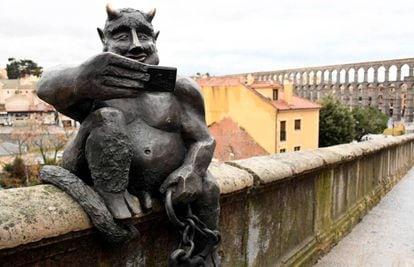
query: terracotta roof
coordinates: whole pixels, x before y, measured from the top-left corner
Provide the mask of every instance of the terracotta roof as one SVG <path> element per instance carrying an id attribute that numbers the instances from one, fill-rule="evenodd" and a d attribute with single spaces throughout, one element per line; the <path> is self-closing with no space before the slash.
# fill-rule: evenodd
<path id="1" fill-rule="evenodd" d="M 256 82 L 248 86 L 251 87 L 253 89 L 261 89 L 266 88 L 279 89 L 283 87 L 281 85 L 277 83 L 261 82 Z"/>
<path id="2" fill-rule="evenodd" d="M 292 103 L 290 106 L 284 99 L 284 94 L 282 90 L 280 93 L 279 91 L 279 100 L 269 100 L 272 104 L 274 106 L 279 110 L 283 110 L 304 109 L 320 109 L 321 107 L 320 105 L 306 99 L 293 95 L 292 96 Z"/>
<path id="3" fill-rule="evenodd" d="M 268 155 L 269 153 L 264 150 L 250 135 L 235 122 L 229 118 L 225 118 L 220 121 L 214 123 L 209 126 L 210 131 L 216 140 L 216 148 L 214 154 L 215 158 L 222 162 L 239 159 L 249 158 L 255 156 Z"/>
<path id="4" fill-rule="evenodd" d="M 196 80 L 197 83 L 201 86 L 237 86 L 241 84 L 242 84 L 240 78 L 222 77 L 210 77 L 212 78 L 203 79 L 201 78 Z"/>

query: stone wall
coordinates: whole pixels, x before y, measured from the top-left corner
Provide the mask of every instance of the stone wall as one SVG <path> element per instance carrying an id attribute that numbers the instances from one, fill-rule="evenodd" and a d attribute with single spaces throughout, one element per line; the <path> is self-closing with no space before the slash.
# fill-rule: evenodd
<path id="1" fill-rule="evenodd" d="M 282 266 L 311 265 L 321 254 L 325 253 L 347 233 L 414 164 L 414 134 L 399 137 L 387 138 L 362 143 L 341 145 L 304 152 L 287 153 L 236 161 L 219 165 L 213 164 L 210 169 L 219 181 L 222 195 L 221 229 L 223 240 L 220 249 L 223 266 Z M 176 246 L 177 234 L 168 221 L 161 205 L 151 214 L 142 214 L 133 219 L 142 235 L 140 239 L 117 247 L 112 247 L 103 243 L 80 207 L 64 193 L 49 184 L 29 188 L 2 190 L 0 194 L 0 266 L 34 265 L 39 266 L 165 266 L 169 254 Z"/>

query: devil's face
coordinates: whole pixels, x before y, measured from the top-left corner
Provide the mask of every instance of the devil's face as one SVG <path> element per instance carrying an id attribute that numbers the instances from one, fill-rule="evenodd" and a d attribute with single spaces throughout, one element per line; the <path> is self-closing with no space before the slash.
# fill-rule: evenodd
<path id="1" fill-rule="evenodd" d="M 139 61 L 148 64 L 157 65 L 159 62 L 156 46 L 156 37 L 152 25 L 147 20 L 144 14 L 138 11 L 134 12 L 120 12 L 116 18 L 108 19 L 104 29 L 105 41 L 105 50 L 111 52 Z"/>

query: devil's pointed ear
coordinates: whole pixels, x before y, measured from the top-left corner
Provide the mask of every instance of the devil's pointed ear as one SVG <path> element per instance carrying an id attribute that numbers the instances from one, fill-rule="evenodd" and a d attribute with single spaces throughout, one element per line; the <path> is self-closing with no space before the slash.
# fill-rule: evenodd
<path id="1" fill-rule="evenodd" d="M 99 36 L 104 48 L 104 51 L 106 51 L 106 41 L 104 33 L 102 29 L 98 28 L 97 27 L 97 31 L 99 35 Z"/>
<path id="2" fill-rule="evenodd" d="M 105 45 L 106 43 L 105 37 L 102 29 L 98 28 L 97 27 L 97 31 L 101 40 L 102 44 Z"/>
<path id="3" fill-rule="evenodd" d="M 155 32 L 154 37 L 155 40 L 157 40 L 160 33 L 160 31 L 156 31 L 158 32 Z"/>

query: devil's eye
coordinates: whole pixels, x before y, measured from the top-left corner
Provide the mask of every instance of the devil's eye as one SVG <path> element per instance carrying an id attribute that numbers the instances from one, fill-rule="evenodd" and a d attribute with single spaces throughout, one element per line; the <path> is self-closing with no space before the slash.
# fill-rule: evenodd
<path id="1" fill-rule="evenodd" d="M 149 39 L 148 35 L 141 33 L 140 33 L 137 35 L 140 40 L 148 40 Z"/>
<path id="2" fill-rule="evenodd" d="M 129 37 L 128 33 L 118 33 L 116 34 L 112 37 L 116 40 L 125 40 L 129 39 Z"/>

